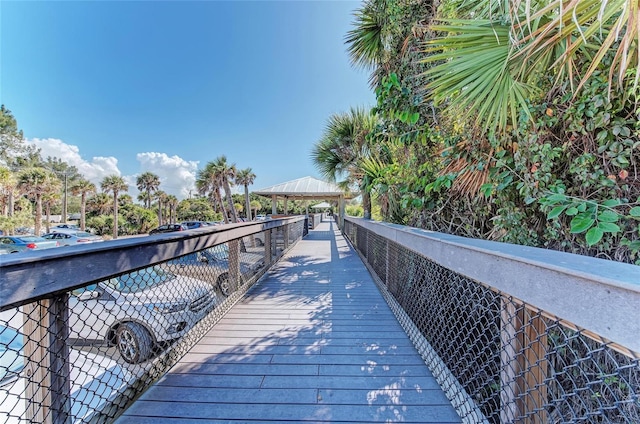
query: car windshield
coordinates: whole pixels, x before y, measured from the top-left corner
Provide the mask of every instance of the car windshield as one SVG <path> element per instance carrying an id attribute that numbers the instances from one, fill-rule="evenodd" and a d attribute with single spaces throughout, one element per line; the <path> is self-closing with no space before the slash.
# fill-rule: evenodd
<path id="1" fill-rule="evenodd" d="M 23 337 L 18 331 L 10 327 L 0 326 L 0 386 L 8 382 L 17 376 L 24 366 L 23 355 Z"/>
<path id="2" fill-rule="evenodd" d="M 202 252 L 206 254 L 204 255 L 208 255 L 212 256 L 215 260 L 227 260 L 229 256 L 229 249 L 227 245 L 226 244 L 222 244 L 209 248 Z"/>
<path id="3" fill-rule="evenodd" d="M 127 274 L 109 280 L 105 283 L 110 287 L 123 293 L 136 293 L 161 284 L 174 278 L 174 275 L 157 267 L 150 267 Z"/>

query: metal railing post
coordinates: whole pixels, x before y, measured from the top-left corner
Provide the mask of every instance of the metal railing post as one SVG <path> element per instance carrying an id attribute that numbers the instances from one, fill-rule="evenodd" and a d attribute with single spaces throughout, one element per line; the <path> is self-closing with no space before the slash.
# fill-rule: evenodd
<path id="1" fill-rule="evenodd" d="M 228 262 L 229 270 L 229 280 L 232 286 L 231 288 L 232 292 L 236 291 L 241 284 L 240 259 L 240 243 L 238 239 L 228 241 L 229 253 L 229 258 Z"/>

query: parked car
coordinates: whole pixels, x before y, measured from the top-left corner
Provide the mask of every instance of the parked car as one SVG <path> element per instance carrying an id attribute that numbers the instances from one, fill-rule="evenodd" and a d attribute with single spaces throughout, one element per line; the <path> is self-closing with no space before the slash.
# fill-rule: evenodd
<path id="1" fill-rule="evenodd" d="M 192 229 L 204 227 L 210 225 L 209 223 L 202 221 L 187 221 L 180 223 L 183 225 L 188 229 Z"/>
<path id="2" fill-rule="evenodd" d="M 79 226 L 74 224 L 60 224 L 50 228 L 50 232 L 55 232 L 59 230 L 70 230 L 79 231 L 81 230 Z"/>
<path id="3" fill-rule="evenodd" d="M 162 233 L 166 233 L 179 231 L 183 231 L 187 230 L 187 227 L 181 224 L 165 224 L 153 229 L 149 232 L 149 235 L 157 234 Z"/>
<path id="4" fill-rule="evenodd" d="M 88 232 L 78 231 L 69 231 L 67 232 L 56 232 L 48 233 L 42 236 L 45 239 L 50 240 L 54 240 L 58 242 L 58 246 L 66 246 L 78 244 L 83 244 L 97 242 L 102 242 L 103 238 L 99 236 L 94 235 Z"/>
<path id="5" fill-rule="evenodd" d="M 232 283 L 229 278 L 229 250 L 227 244 L 221 244 L 201 251 L 196 252 L 171 260 L 164 265 L 170 272 L 212 282 L 223 296 L 226 297 L 232 293 Z M 248 253 L 242 253 L 240 260 L 240 267 L 241 279 L 240 284 L 245 280 L 247 280 L 264 266 L 264 259 L 261 255 Z"/>
<path id="6" fill-rule="evenodd" d="M 111 346 L 116 346 L 124 360 L 130 363 L 139 363 L 148 359 L 156 345 L 172 341 L 181 337 L 213 308 L 218 303 L 215 292 L 208 283 L 187 277 L 177 278 L 175 274 L 159 267 L 153 266 L 82 288 L 74 290 L 69 300 L 69 316 L 70 338 L 83 341 L 90 340 L 102 341 Z"/>
<path id="7" fill-rule="evenodd" d="M 18 236 L 0 236 L 0 254 L 12 253 L 16 253 L 25 251 L 38 250 L 56 247 L 58 245 L 56 241 L 52 240 L 48 240 L 38 236 L 30 235 L 22 235 Z"/>
<path id="8" fill-rule="evenodd" d="M 69 353 L 71 389 L 71 397 L 70 422 L 77 423 L 92 422 L 92 416 L 126 389 L 133 375 L 112 359 L 92 353 L 71 349 Z M 3 321 L 0 325 L 0 422 L 9 424 L 26 422 L 25 412 L 27 404 L 26 391 L 27 378 L 23 375 L 24 361 L 24 336 L 18 330 L 6 325 Z"/>
<path id="9" fill-rule="evenodd" d="M 255 220 L 258 221 L 262 221 L 267 220 L 267 219 L 266 215 L 262 214 L 258 214 L 257 216 L 256 214 Z"/>

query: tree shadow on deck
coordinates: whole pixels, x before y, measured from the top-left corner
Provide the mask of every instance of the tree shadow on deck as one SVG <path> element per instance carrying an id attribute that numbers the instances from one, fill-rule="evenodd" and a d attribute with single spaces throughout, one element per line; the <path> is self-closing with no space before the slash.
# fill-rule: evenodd
<path id="1" fill-rule="evenodd" d="M 140 416 L 150 414 L 157 417 L 186 417 L 206 419 L 210 422 L 231 420 L 250 421 L 347 422 L 461 422 L 385 302 L 359 258 L 330 222 L 329 231 L 314 230 L 282 258 L 176 366 L 130 408 L 126 415 Z"/>

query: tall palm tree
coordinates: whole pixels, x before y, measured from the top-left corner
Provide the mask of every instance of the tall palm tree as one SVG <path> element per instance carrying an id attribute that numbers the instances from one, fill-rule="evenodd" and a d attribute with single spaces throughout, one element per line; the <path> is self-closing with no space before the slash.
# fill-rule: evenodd
<path id="1" fill-rule="evenodd" d="M 18 180 L 17 185 L 18 189 L 28 197 L 35 201 L 36 206 L 34 226 L 34 234 L 39 235 L 41 230 L 42 218 L 43 195 L 48 194 L 57 180 L 56 176 L 51 172 L 42 168 L 31 167 L 24 170 L 18 174 Z"/>
<path id="2" fill-rule="evenodd" d="M 176 222 L 177 218 L 177 207 L 179 202 L 178 201 L 177 197 L 174 195 L 167 195 L 166 202 L 167 205 L 169 209 L 169 223 L 171 223 Z"/>
<path id="3" fill-rule="evenodd" d="M 163 214 L 165 203 L 167 198 L 167 194 L 163 191 L 161 190 L 157 190 L 154 195 L 155 199 L 157 200 L 158 212 L 158 217 L 159 225 L 163 225 L 164 214 Z"/>
<path id="4" fill-rule="evenodd" d="M 214 163 L 209 161 L 202 170 L 198 170 L 196 177 L 196 187 L 200 195 L 208 195 L 215 210 L 217 207 L 222 213 L 224 221 L 228 224 L 229 220 L 221 195 L 221 184 L 219 174 Z"/>
<path id="5" fill-rule="evenodd" d="M 379 71 L 379 67 L 383 68 L 388 56 L 385 52 L 384 35 L 384 24 L 386 16 L 384 10 L 384 2 L 380 0 L 366 0 L 361 8 L 355 11 L 354 16 L 353 29 L 349 31 L 345 37 L 345 41 L 351 61 L 354 66 L 372 70 L 373 71 L 370 77 L 370 82 L 373 87 L 377 82 Z"/>
<path id="6" fill-rule="evenodd" d="M 347 113 L 335 114 L 330 117 L 322 136 L 312 150 L 311 156 L 314 163 L 322 175 L 330 181 L 335 182 L 346 189 L 350 186 L 356 185 L 361 191 L 365 218 L 371 218 L 371 199 L 370 194 L 372 187 L 368 182 L 363 167 L 363 162 L 372 155 L 371 145 L 368 140 L 368 136 L 374 129 L 377 117 L 361 108 L 353 108 Z"/>
<path id="7" fill-rule="evenodd" d="M 43 194 L 42 199 L 43 206 L 45 211 L 45 230 L 47 233 L 50 232 L 51 213 L 51 207 L 58 203 L 61 199 L 61 194 L 60 192 L 61 184 L 53 184 L 49 187 L 49 191 Z M 64 218 L 64 213 L 60 215 Z"/>
<path id="8" fill-rule="evenodd" d="M 246 215 L 247 220 L 251 222 L 251 207 L 248 186 L 252 184 L 256 177 L 251 168 L 239 170 L 235 178 L 235 182 L 240 185 L 244 186 L 245 205 Z"/>
<path id="9" fill-rule="evenodd" d="M 225 192 L 225 196 L 230 214 L 233 222 L 238 222 L 237 214 L 235 209 L 231 191 L 231 186 L 235 178 L 237 172 L 236 169 L 235 164 L 229 164 L 225 155 L 222 155 L 215 159 L 213 163 L 221 185 Z"/>
<path id="10" fill-rule="evenodd" d="M 115 175 L 111 175 L 104 178 L 101 183 L 101 187 L 104 192 L 113 192 L 113 209 L 114 213 L 113 232 L 113 239 L 117 239 L 118 235 L 118 195 L 120 192 L 124 192 L 128 191 L 128 186 L 122 177 Z"/>
<path id="11" fill-rule="evenodd" d="M 160 180 L 159 176 L 150 172 L 145 172 L 137 177 L 136 182 L 137 187 L 140 191 L 145 193 L 144 199 L 147 208 L 150 209 L 151 207 L 152 193 L 158 190 L 160 185 Z"/>
<path id="12" fill-rule="evenodd" d="M 71 188 L 72 193 L 77 196 L 77 195 L 81 195 L 80 212 L 80 227 L 83 232 L 86 228 L 86 214 L 87 196 L 92 195 L 96 193 L 96 188 L 95 184 L 83 178 L 75 183 Z"/>

